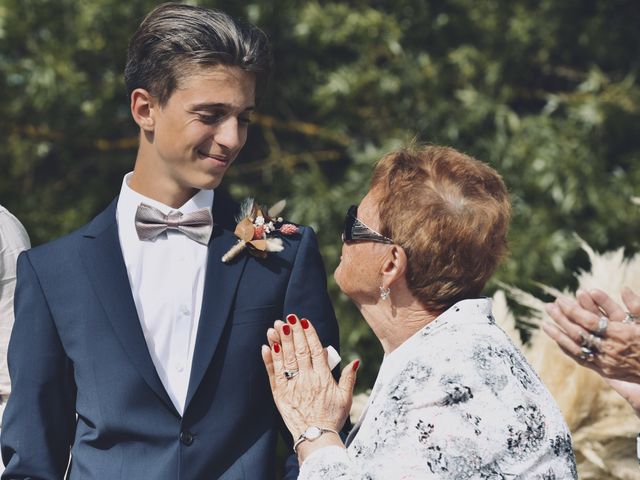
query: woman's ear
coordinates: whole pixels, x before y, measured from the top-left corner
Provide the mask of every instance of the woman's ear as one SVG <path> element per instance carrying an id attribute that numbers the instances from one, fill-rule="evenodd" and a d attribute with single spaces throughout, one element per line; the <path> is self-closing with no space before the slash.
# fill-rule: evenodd
<path id="1" fill-rule="evenodd" d="M 383 264 L 382 271 L 382 286 L 389 288 L 391 286 L 396 282 L 405 276 L 407 265 L 407 257 L 403 248 L 394 244 L 389 250 L 388 255 Z"/>
<path id="2" fill-rule="evenodd" d="M 138 88 L 131 93 L 131 113 L 134 120 L 139 126 L 143 130 L 146 132 L 153 132 L 155 125 L 155 110 L 158 106 L 155 99 L 146 89 Z"/>

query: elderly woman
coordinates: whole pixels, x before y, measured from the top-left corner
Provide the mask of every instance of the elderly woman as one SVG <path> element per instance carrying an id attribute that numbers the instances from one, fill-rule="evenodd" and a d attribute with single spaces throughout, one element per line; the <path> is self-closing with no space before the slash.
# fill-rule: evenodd
<path id="1" fill-rule="evenodd" d="M 629 289 L 623 289 L 622 298 L 625 308 L 621 307 L 602 290 L 596 289 L 590 291 L 578 290 L 575 301 L 564 297 L 558 298 L 555 303 L 547 304 L 546 310 L 556 323 L 547 323 L 542 326 L 544 330 L 561 348 L 567 354 L 580 364 L 599 373 L 607 383 L 630 403 L 640 417 L 640 323 L 640 297 Z M 640 442 L 638 455 L 640 459 Z"/>
<path id="2" fill-rule="evenodd" d="M 294 447 L 301 465 L 300 480 L 389 479 L 560 479 L 577 478 L 569 431 L 553 399 L 523 356 L 494 321 L 489 299 L 479 297 L 483 287 L 505 253 L 510 210 L 507 191 L 499 175 L 487 165 L 447 147 L 426 147 L 392 153 L 382 158 L 374 171 L 371 188 L 358 207 L 350 207 L 345 220 L 342 257 L 334 276 L 341 289 L 354 302 L 384 348 L 385 356 L 364 414 L 344 443 L 337 432 L 342 428 L 350 408 L 358 361 L 349 363 L 336 383 L 311 321 L 290 315 L 285 322 L 277 321 L 267 335 L 270 346 L 264 346 L 262 352 L 277 407 L 294 438 Z"/>

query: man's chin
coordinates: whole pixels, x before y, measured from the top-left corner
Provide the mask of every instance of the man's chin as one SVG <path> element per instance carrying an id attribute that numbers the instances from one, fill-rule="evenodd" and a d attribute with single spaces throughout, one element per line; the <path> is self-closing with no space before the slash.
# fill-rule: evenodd
<path id="1" fill-rule="evenodd" d="M 199 188 L 201 189 L 215 190 L 221 183 L 222 181 L 222 177 L 218 177 L 216 178 L 211 180 L 203 184 L 203 186 Z"/>
<path id="2" fill-rule="evenodd" d="M 197 178 L 193 178 L 189 183 L 195 188 L 202 190 L 212 190 L 218 187 L 221 183 L 223 179 L 225 171 L 218 174 L 210 174 L 204 173 L 200 174 Z"/>

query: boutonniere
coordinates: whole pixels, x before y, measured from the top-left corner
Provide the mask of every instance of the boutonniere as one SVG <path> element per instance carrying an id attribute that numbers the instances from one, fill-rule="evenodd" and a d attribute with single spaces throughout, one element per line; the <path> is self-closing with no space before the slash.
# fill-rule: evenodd
<path id="1" fill-rule="evenodd" d="M 260 258 L 267 258 L 267 252 L 278 252 L 284 250 L 282 238 L 273 235 L 278 234 L 287 236 L 298 233 L 297 226 L 284 222 L 280 214 L 285 209 L 286 200 L 279 201 L 267 210 L 263 207 L 254 202 L 253 198 L 248 198 L 242 202 L 240 213 L 236 218 L 238 222 L 234 232 L 239 240 L 222 258 L 222 262 L 227 263 L 234 258 L 245 249 L 251 254 Z"/>

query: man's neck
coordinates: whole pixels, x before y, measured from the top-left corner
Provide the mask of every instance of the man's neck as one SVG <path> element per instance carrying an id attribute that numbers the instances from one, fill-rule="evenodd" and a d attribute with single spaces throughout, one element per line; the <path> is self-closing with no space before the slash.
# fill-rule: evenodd
<path id="1" fill-rule="evenodd" d="M 179 208 L 183 205 L 198 192 L 198 189 L 192 188 L 186 189 L 181 187 L 174 182 L 162 175 L 158 174 L 157 168 L 153 169 L 148 167 L 145 162 L 137 161 L 135 165 L 133 173 L 128 184 L 131 189 L 138 193 L 175 209 Z"/>

